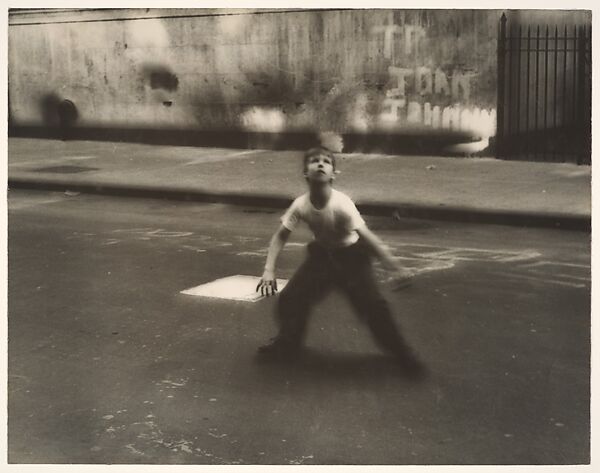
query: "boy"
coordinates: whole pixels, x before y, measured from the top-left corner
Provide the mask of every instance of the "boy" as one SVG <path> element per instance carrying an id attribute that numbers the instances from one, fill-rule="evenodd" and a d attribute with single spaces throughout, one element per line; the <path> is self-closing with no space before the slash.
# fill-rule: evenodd
<path id="1" fill-rule="evenodd" d="M 291 358 L 300 353 L 310 310 L 332 287 L 337 287 L 344 292 L 359 315 L 368 325 L 378 345 L 389 354 L 394 355 L 404 368 L 413 371 L 421 370 L 420 363 L 405 343 L 394 322 L 387 302 L 380 293 L 373 274 L 369 252 L 373 252 L 381 261 L 387 269 L 394 271 L 397 281 L 405 282 L 411 277 L 408 273 L 397 266 L 392 256 L 378 237 L 371 232 L 350 198 L 332 187 L 335 171 L 335 157 L 331 151 L 322 147 L 309 149 L 304 156 L 304 175 L 308 185 L 308 192 L 295 200 L 282 217 L 280 226 L 271 239 L 264 272 L 257 288 L 263 295 L 270 296 L 277 292 L 275 273 L 276 259 L 299 221 L 305 221 L 314 234 L 314 239 L 308 246 L 308 257 L 282 291 L 277 302 L 277 318 L 279 333 L 270 344 L 259 347 L 259 355 Z"/>

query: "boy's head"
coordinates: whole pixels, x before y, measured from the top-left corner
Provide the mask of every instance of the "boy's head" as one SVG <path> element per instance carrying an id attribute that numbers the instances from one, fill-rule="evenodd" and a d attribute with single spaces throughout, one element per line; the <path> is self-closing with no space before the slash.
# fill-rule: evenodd
<path id="1" fill-rule="evenodd" d="M 306 172 L 308 168 L 308 164 L 311 158 L 319 155 L 326 156 L 332 161 L 332 164 L 334 171 L 336 167 L 336 161 L 335 156 L 332 151 L 324 147 L 318 146 L 307 150 L 304 154 L 304 172 Z"/>
<path id="2" fill-rule="evenodd" d="M 316 147 L 310 149 L 304 153 L 304 174 L 307 180 L 328 180 L 329 182 L 333 181 L 336 168 L 336 164 L 335 155 L 329 149 L 322 147 Z"/>

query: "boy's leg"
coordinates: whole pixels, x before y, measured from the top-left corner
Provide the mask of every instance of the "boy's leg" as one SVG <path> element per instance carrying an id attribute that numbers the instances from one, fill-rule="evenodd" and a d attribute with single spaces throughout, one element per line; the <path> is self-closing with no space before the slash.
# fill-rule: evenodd
<path id="1" fill-rule="evenodd" d="M 368 252 L 361 244 L 356 244 L 346 250 L 338 265 L 344 270 L 340 274 L 340 285 L 349 298 L 352 305 L 359 315 L 368 325 L 373 335 L 375 340 L 382 350 L 397 357 L 408 364 L 417 362 L 415 355 L 407 344 L 394 320 L 388 303 L 381 293 L 377 284 Z"/>
<path id="2" fill-rule="evenodd" d="M 325 295 L 332 286 L 330 268 L 327 263 L 326 254 L 316 244 L 309 244 L 308 249 L 308 254 L 307 258 L 280 293 L 277 300 L 276 320 L 278 325 L 279 331 L 273 343 L 264 347 L 261 352 L 269 351 L 269 347 L 273 347 L 274 352 L 280 347 L 286 350 L 294 351 L 300 348 L 304 337 L 311 307 Z"/>

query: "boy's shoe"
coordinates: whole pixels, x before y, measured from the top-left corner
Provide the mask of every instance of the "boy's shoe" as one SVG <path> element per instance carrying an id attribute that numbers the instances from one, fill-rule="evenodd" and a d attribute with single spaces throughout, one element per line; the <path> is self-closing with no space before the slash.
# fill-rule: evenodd
<path id="1" fill-rule="evenodd" d="M 290 360 L 298 357 L 301 353 L 301 348 L 299 345 L 295 345 L 285 342 L 278 338 L 273 338 L 271 342 L 258 348 L 258 355 L 262 358 L 286 360 Z"/>

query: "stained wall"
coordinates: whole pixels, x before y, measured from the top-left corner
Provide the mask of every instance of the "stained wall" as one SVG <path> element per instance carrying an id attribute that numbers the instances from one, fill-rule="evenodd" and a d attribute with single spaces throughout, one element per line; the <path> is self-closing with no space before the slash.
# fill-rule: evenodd
<path id="1" fill-rule="evenodd" d="M 346 133 L 465 130 L 476 136 L 489 137 L 495 133 L 496 105 L 496 47 L 500 12 L 495 10 L 394 10 L 274 11 L 258 10 L 71 10 L 59 11 L 12 11 L 9 20 L 9 112 L 11 125 L 51 125 L 56 116 L 53 109 L 66 98 L 77 107 L 76 127 L 94 127 L 205 130 L 236 130 L 276 133 L 323 129 Z"/>

